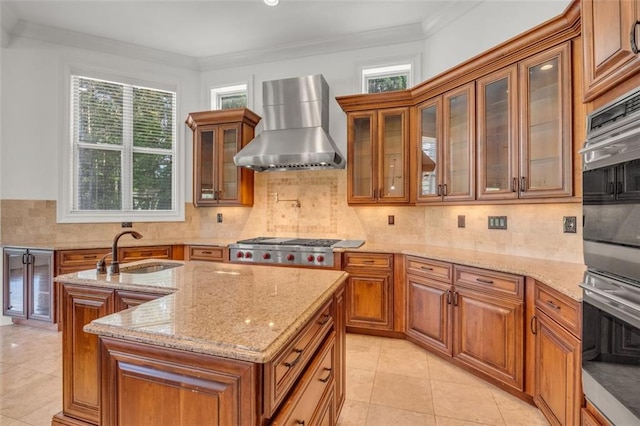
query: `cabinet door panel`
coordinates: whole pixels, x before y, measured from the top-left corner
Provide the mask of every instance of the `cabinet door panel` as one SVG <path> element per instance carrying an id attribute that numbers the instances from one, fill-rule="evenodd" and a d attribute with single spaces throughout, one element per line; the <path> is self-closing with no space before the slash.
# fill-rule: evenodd
<path id="1" fill-rule="evenodd" d="M 378 118 L 379 134 L 378 138 L 380 146 L 379 161 L 379 178 L 378 199 L 383 202 L 390 202 L 407 201 L 409 183 L 408 174 L 408 166 L 405 146 L 408 118 L 408 110 L 404 108 L 380 111 Z"/>
<path id="2" fill-rule="evenodd" d="M 195 174 L 195 180 L 197 201 L 208 202 L 215 201 L 216 197 L 215 190 L 215 177 L 214 173 L 215 165 L 215 158 L 216 138 L 217 128 L 212 126 L 207 126 L 197 131 L 197 145 L 195 149 L 194 155 L 196 155 L 196 166 L 199 172 Z"/>
<path id="3" fill-rule="evenodd" d="M 53 275 L 53 253 L 49 251 L 28 250 L 30 258 L 28 267 L 29 301 L 28 318 L 52 322 L 54 318 L 54 304 L 55 300 L 54 296 Z"/>
<path id="4" fill-rule="evenodd" d="M 421 202 L 436 201 L 440 201 L 442 193 L 442 127 L 441 123 L 442 117 L 442 98 L 438 97 L 435 99 L 424 103 L 418 106 L 419 129 L 418 130 L 419 137 L 418 150 L 418 195 L 417 200 Z"/>
<path id="5" fill-rule="evenodd" d="M 640 46 L 640 31 L 635 26 L 636 22 L 640 20 L 640 6 L 638 0 L 582 0 L 581 5 L 584 60 L 584 101 L 590 101 L 640 71 L 640 58 L 632 49 L 632 39 L 636 46 Z"/>
<path id="6" fill-rule="evenodd" d="M 478 130 L 477 134 L 478 140 L 478 199 L 494 199 L 517 198 L 517 186 L 514 180 L 517 174 L 518 143 L 517 120 L 517 67 L 513 66 L 497 72 L 478 80 Z"/>
<path id="7" fill-rule="evenodd" d="M 559 46 L 532 57 L 520 63 L 521 129 L 519 198 L 529 198 L 551 196 L 570 196 L 572 192 L 572 155 L 570 75 L 570 42 Z"/>
<path id="8" fill-rule="evenodd" d="M 376 170 L 377 159 L 374 144 L 374 140 L 377 130 L 377 117 L 375 113 L 368 112 L 366 113 L 349 114 L 349 133 L 351 143 L 348 144 L 348 201 L 353 203 L 364 202 L 373 202 L 375 198 L 374 195 L 374 188 L 377 188 L 376 176 L 373 171 Z"/>
<path id="9" fill-rule="evenodd" d="M 443 95 L 444 113 L 444 135 L 445 165 L 444 180 L 442 192 L 445 200 L 473 200 L 475 196 L 475 188 L 471 183 L 475 176 L 475 104 L 474 83 L 470 83 Z"/>
<path id="10" fill-rule="evenodd" d="M 536 309 L 537 327 L 536 340 L 536 382 L 534 398 L 535 403 L 543 412 L 547 418 L 558 424 L 565 425 L 578 424 L 579 420 L 582 392 L 580 384 L 581 376 L 580 370 L 581 366 L 580 341 L 554 322 L 538 309 Z"/>
<path id="11" fill-rule="evenodd" d="M 27 290 L 26 285 L 27 279 L 25 266 L 23 260 L 26 255 L 25 250 L 19 249 L 4 249 L 4 257 L 3 264 L 4 268 L 3 293 L 3 314 L 9 316 L 20 318 L 26 318 L 27 310 Z"/>
<path id="12" fill-rule="evenodd" d="M 100 380 L 99 369 L 99 361 L 100 357 L 98 335 L 83 332 L 83 326 L 94 320 L 114 312 L 114 304 L 113 291 L 65 285 L 61 286 L 64 306 L 63 353 L 63 360 L 67 368 L 63 369 L 63 411 L 68 415 L 93 422 L 97 424 L 99 420 L 99 403 L 100 399 L 99 384 Z"/>
<path id="13" fill-rule="evenodd" d="M 347 326 L 363 327 L 381 329 L 392 329 L 392 316 L 390 306 L 390 275 L 372 275 L 362 276 L 351 275 L 348 279 L 347 286 Z"/>
<path id="14" fill-rule="evenodd" d="M 518 390 L 523 391 L 523 369 L 524 345 L 523 340 L 524 306 L 523 302 L 490 297 L 483 294 L 457 288 L 454 297 L 454 329 L 456 334 L 454 338 L 454 357 Z"/>
<path id="15" fill-rule="evenodd" d="M 407 275 L 407 335 L 416 339 L 432 348 L 448 355 L 452 355 L 451 334 L 451 327 L 449 303 L 451 299 L 451 285 L 446 284 L 413 275 Z"/>
<path id="16" fill-rule="evenodd" d="M 218 150 L 219 154 L 218 159 L 218 172 L 217 181 L 218 195 L 217 199 L 222 203 L 230 201 L 237 201 L 239 194 L 239 189 L 241 168 L 237 167 L 233 160 L 234 155 L 240 150 L 240 124 L 235 125 L 229 125 L 221 126 L 218 133 L 219 141 Z"/>

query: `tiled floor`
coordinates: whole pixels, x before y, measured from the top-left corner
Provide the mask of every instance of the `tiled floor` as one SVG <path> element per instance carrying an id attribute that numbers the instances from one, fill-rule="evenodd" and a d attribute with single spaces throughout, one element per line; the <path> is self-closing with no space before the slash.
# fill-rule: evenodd
<path id="1" fill-rule="evenodd" d="M 339 426 L 440 425 L 446 426 L 483 425 L 521 425 L 531 426 L 548 424 L 537 409 L 457 368 L 406 341 L 357 335 L 347 335 L 347 398 L 339 422 Z M 0 331 L 0 426 L 38 425 L 50 425 L 51 416 L 61 410 L 61 333 L 21 326 L 1 326 Z"/>

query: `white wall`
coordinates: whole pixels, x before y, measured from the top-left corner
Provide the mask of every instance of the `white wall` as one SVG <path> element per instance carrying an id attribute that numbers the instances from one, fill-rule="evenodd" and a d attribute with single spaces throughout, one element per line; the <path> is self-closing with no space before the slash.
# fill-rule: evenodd
<path id="1" fill-rule="evenodd" d="M 2 112 L 2 102 L 0 102 L 0 159 L 2 155 L 2 123 L 3 119 Z M 2 69 L 3 55 L 0 53 L 0 99 L 3 99 L 2 80 Z M 3 200 L 2 184 L 3 178 L 3 172 L 2 161 L 0 161 L 0 200 Z M 3 282 L 4 277 L 3 256 L 0 252 L 0 282 Z M 12 320 L 8 317 L 2 316 L 0 310 L 0 326 L 3 325 L 10 324 Z M 6 42 L 4 32 L 0 27 L 0 52 L 3 51 L 3 42 Z M 0 306 L 4 306 L 3 296 L 4 292 L 0 290 Z M 0 6 L 0 23 L 1 21 L 1 17 L 2 9 Z M 0 203 L 0 219 L 2 213 Z M 0 236 L 1 234 L 1 219 L 0 221 Z"/>
<path id="2" fill-rule="evenodd" d="M 58 194 L 59 152 L 67 120 L 65 113 L 66 94 L 63 89 L 67 66 L 73 65 L 138 79 L 171 82 L 179 85 L 178 110 L 178 142 L 190 146 L 191 134 L 186 132 L 182 119 L 198 105 L 199 77 L 197 72 L 96 52 L 73 48 L 25 38 L 15 37 L 8 48 L 2 49 L 2 121 L 4 125 L 1 130 L 0 163 L 2 174 L 1 190 L 3 199 L 55 200 Z M 184 176 L 191 176 L 190 167 L 185 167 Z"/>
<path id="3" fill-rule="evenodd" d="M 425 40 L 423 63 L 423 72 L 425 79 L 430 78 L 447 70 L 461 63 L 562 13 L 570 3 L 570 0 L 486 0 L 432 35 Z"/>

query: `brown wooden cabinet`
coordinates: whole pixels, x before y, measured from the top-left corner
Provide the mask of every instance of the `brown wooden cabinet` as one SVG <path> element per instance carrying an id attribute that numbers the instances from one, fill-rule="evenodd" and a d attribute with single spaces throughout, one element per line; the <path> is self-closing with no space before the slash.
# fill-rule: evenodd
<path id="1" fill-rule="evenodd" d="M 189 114 L 186 123 L 193 131 L 193 155 L 194 159 L 193 168 L 194 175 L 193 182 L 193 202 L 196 207 L 211 206 L 239 205 L 248 206 L 253 205 L 253 171 L 243 167 L 237 167 L 233 160 L 234 155 L 254 138 L 254 130 L 259 121 L 260 117 L 248 109 L 243 108 L 225 110 L 197 112 Z"/>
<path id="2" fill-rule="evenodd" d="M 353 328 L 368 330 L 393 330 L 393 254 L 375 253 L 345 252 L 344 257 L 344 268 L 349 274 L 346 286 L 346 324 L 348 329 Z"/>
<path id="3" fill-rule="evenodd" d="M 640 45 L 640 1 L 634 0 L 581 0 L 582 14 L 582 30 L 583 46 L 584 102 L 590 101 L 601 95 L 632 76 L 640 72 L 640 57 L 637 50 Z"/>
<path id="4" fill-rule="evenodd" d="M 406 259 L 407 311 L 407 338 L 419 345 L 452 357 L 457 363 L 461 363 L 518 391 L 524 390 L 524 277 L 456 265 L 407 255 Z"/>
<path id="5" fill-rule="evenodd" d="M 118 254 L 119 262 L 122 263 L 131 262 L 146 259 L 172 259 L 172 245 L 161 245 L 159 246 L 150 246 L 128 247 L 122 247 L 118 249 Z"/>
<path id="6" fill-rule="evenodd" d="M 98 336 L 84 332 L 83 327 L 93 320 L 156 298 L 162 295 L 107 289 L 103 289 L 77 285 L 61 284 L 61 295 L 63 344 L 63 411 L 54 417 L 54 423 L 69 424 L 65 422 L 76 420 L 93 424 L 99 424 L 100 414 L 100 377 L 99 373 L 100 355 Z"/>
<path id="7" fill-rule="evenodd" d="M 535 315 L 531 320 L 531 332 L 534 336 L 534 352 L 529 351 L 529 356 L 533 356 L 535 373 L 534 400 L 545 416 L 552 424 L 563 425 L 574 425 L 580 423 L 580 412 L 583 400 L 581 382 L 581 342 L 579 338 L 581 312 L 579 303 L 536 281 L 535 286 Z"/>
<path id="8" fill-rule="evenodd" d="M 409 202 L 409 168 L 408 153 L 409 131 L 409 108 L 382 108 L 378 110 L 361 111 L 348 113 L 347 164 L 347 200 L 349 204 L 403 204 Z"/>
<path id="9" fill-rule="evenodd" d="M 478 199 L 488 200 L 495 199 L 538 198 L 571 196 L 573 191 L 572 176 L 571 65 L 571 43 L 567 42 L 530 57 L 513 66 L 500 70 L 478 80 Z"/>
<path id="10" fill-rule="evenodd" d="M 196 260 L 218 262 L 223 262 L 229 259 L 228 247 L 211 246 L 189 245 L 188 248 L 187 260 Z"/>

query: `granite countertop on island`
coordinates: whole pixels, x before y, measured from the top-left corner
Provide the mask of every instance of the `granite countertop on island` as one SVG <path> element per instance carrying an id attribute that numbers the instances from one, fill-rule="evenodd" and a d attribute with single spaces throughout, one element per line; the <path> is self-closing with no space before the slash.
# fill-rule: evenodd
<path id="1" fill-rule="evenodd" d="M 63 283 L 162 294 L 166 295 L 133 308 L 95 320 L 85 326 L 85 332 L 165 347 L 259 363 L 269 362 L 290 338 L 295 335 L 318 309 L 331 298 L 334 292 L 349 274 L 339 271 L 197 262 L 174 262 L 184 266 L 143 274 L 127 273 L 124 265 L 119 275 L 111 276 L 88 271 L 58 276 L 55 280 Z M 127 268 L 170 262 L 148 260 L 126 264 Z"/>

